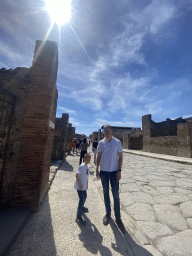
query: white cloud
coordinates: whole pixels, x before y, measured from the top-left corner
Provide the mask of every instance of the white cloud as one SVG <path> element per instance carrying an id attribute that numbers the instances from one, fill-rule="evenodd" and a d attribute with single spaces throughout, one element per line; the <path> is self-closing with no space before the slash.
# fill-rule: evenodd
<path id="1" fill-rule="evenodd" d="M 76 115 L 76 111 L 68 109 L 69 108 L 65 108 L 63 107 L 59 106 L 56 108 L 62 110 L 63 114 L 64 112 L 68 114 Z"/>

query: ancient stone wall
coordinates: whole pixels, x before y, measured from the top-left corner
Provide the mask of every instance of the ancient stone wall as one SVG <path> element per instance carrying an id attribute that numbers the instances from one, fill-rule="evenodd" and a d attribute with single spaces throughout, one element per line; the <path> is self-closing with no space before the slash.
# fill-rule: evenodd
<path id="1" fill-rule="evenodd" d="M 55 121 L 55 130 L 53 146 L 52 155 L 52 159 L 63 160 L 64 160 L 66 155 L 65 152 L 65 147 L 67 135 L 67 127 L 69 119 L 69 115 L 64 113 L 61 118 L 56 118 Z"/>
<path id="2" fill-rule="evenodd" d="M 2 200 L 5 202 L 10 202 L 13 192 L 12 190 L 15 176 L 17 172 L 17 163 L 21 141 L 21 136 L 22 134 L 24 117 L 26 113 L 26 104 L 29 91 L 33 88 L 34 84 L 33 82 L 31 69 L 25 68 L 17 68 L 13 70 L 0 69 L 0 91 L 1 93 L 0 98 L 6 100 L 4 102 L 0 99 L 0 110 L 4 109 L 4 111 L 0 113 L 2 122 L 0 128 L 0 140 L 6 139 L 6 136 L 3 137 L 3 130 L 7 131 L 10 121 L 11 120 L 5 120 L 5 124 L 3 121 L 7 112 L 5 109 L 7 103 L 6 102 L 11 101 L 11 97 L 6 93 L 2 91 L 3 89 L 15 96 L 14 108 L 10 134 L 8 144 L 8 148 L 5 167 L 4 172 L 2 179 L 3 184 L 2 193 Z M 4 159 L 0 158 L 0 172 L 1 172 L 3 160 Z M 6 124 L 6 127 L 3 126 Z"/>
<path id="3" fill-rule="evenodd" d="M 151 120 L 151 115 L 147 115 L 142 117 L 143 137 L 143 150 L 148 152 L 159 153 L 170 155 L 180 156 L 185 157 L 192 157 L 192 124 L 190 118 L 187 120 L 180 118 L 173 120 L 167 119 L 167 121 L 159 123 L 155 123 L 155 122 Z"/>
<path id="4" fill-rule="evenodd" d="M 71 126 L 73 125 L 70 123 L 69 123 L 67 127 L 66 143 L 65 149 L 66 153 L 70 153 L 70 152 L 72 149 L 72 142 L 75 135 L 75 128 Z"/>
<path id="5" fill-rule="evenodd" d="M 178 154 L 179 141 L 177 136 L 163 136 L 159 137 L 151 137 L 151 141 L 150 144 L 151 150 L 150 152 L 154 153 L 158 153 L 162 154 L 171 155 L 177 156 Z"/>
<path id="6" fill-rule="evenodd" d="M 124 131 L 123 138 L 123 148 L 126 149 L 131 149 L 136 150 L 143 149 L 143 137 L 142 132 L 140 128 L 134 130 L 133 131 L 125 132 Z"/>

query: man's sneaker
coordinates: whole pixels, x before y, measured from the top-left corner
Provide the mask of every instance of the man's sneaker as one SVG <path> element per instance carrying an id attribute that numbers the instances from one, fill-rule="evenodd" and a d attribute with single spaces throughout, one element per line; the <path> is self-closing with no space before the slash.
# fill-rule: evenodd
<path id="1" fill-rule="evenodd" d="M 112 214 L 108 213 L 104 216 L 103 220 L 103 224 L 106 225 L 110 224 L 109 223 L 110 217 L 111 219 L 111 215 Z"/>
<path id="2" fill-rule="evenodd" d="M 82 217 L 78 218 L 76 218 L 76 220 L 77 224 L 81 226 L 85 226 L 86 225 L 86 221 L 82 219 Z"/>
<path id="3" fill-rule="evenodd" d="M 123 224 L 121 219 L 116 219 L 116 223 L 119 228 L 120 229 L 122 233 L 126 233 L 126 228 L 125 230 L 124 224 Z"/>
<path id="4" fill-rule="evenodd" d="M 88 208 L 84 207 L 83 206 L 82 213 L 88 213 L 89 212 Z"/>

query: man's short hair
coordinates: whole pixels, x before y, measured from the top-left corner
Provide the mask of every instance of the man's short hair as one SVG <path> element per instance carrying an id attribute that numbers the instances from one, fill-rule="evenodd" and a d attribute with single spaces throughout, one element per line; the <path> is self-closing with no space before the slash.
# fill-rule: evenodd
<path id="1" fill-rule="evenodd" d="M 104 130 L 108 128 L 112 129 L 111 128 L 111 126 L 109 125 L 105 125 L 103 126 L 103 130 Z"/>

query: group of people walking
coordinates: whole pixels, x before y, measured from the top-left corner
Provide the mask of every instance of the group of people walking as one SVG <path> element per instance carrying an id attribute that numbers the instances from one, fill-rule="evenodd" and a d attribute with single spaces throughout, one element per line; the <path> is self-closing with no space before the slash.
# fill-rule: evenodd
<path id="1" fill-rule="evenodd" d="M 87 140 L 85 137 L 83 140 L 74 138 L 73 141 L 72 145 L 73 149 L 73 154 L 76 148 L 76 155 L 79 149 L 80 151 L 81 149 L 80 154 L 80 158 L 79 165 L 81 165 L 82 161 L 82 160 L 84 156 L 87 152 L 87 150 L 90 145 L 87 141 Z"/>
<path id="2" fill-rule="evenodd" d="M 119 181 L 121 178 L 121 170 L 123 159 L 123 150 L 122 146 L 121 141 L 113 137 L 111 127 L 110 125 L 105 125 L 103 129 L 105 137 L 99 141 L 95 140 L 92 145 L 92 150 L 94 154 L 94 162 L 96 165 L 96 169 L 95 171 L 97 179 L 101 179 L 103 190 L 105 207 L 106 213 L 103 219 L 103 224 L 108 226 L 111 216 L 111 206 L 109 192 L 109 182 L 111 185 L 112 192 L 114 203 L 114 208 L 116 223 L 120 230 L 124 233 L 126 232 L 124 225 L 121 219 L 120 209 L 119 186 Z M 77 191 L 79 198 L 79 202 L 77 212 L 76 222 L 80 225 L 86 225 L 85 221 L 82 217 L 82 213 L 86 213 L 89 212 L 88 208 L 84 207 L 85 202 L 87 197 L 88 181 L 90 170 L 88 165 L 91 159 L 91 154 L 87 153 L 88 144 L 85 139 L 81 145 L 81 152 L 83 151 L 80 158 L 80 165 L 77 171 L 76 175 L 76 179 L 74 187 Z M 81 164 L 83 157 L 84 163 Z"/>

